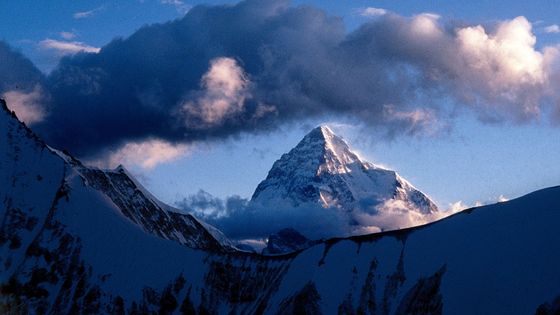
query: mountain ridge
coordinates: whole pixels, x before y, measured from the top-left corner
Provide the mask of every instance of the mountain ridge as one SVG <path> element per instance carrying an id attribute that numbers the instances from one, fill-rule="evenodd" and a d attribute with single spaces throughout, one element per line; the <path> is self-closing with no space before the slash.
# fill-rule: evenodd
<path id="1" fill-rule="evenodd" d="M 229 251 L 236 250 L 231 242 L 216 229 L 200 221 L 189 214 L 184 214 L 160 201 L 143 187 L 134 178 L 124 167 L 120 166 L 113 170 L 103 170 L 91 167 L 87 167 L 69 153 L 52 148 L 45 143 L 30 129 L 23 123 L 19 122 L 15 113 L 8 108 L 4 100 L 0 99 L 3 111 L 10 114 L 21 127 L 25 128 L 26 135 L 39 143 L 41 147 L 60 159 L 70 168 L 69 172 L 74 171 L 82 177 L 85 184 L 105 193 L 117 207 L 121 214 L 129 219 L 147 232 L 166 238 L 172 239 L 182 244 L 195 248 L 213 249 L 218 251 L 225 250 Z M 157 218 L 158 222 L 153 222 Z"/>
<path id="2" fill-rule="evenodd" d="M 528 314 L 557 307 L 555 298 L 560 295 L 560 254 L 554 250 L 560 244 L 557 223 L 560 218 L 560 186 L 541 190 L 510 201 L 468 210 L 425 226 L 376 234 L 328 240 L 292 254 L 269 257 L 251 253 L 195 249 L 148 232 L 117 211 L 113 202 L 99 190 L 87 185 L 76 170 L 31 137 L 18 138 L 23 126 L 0 111 L 0 152 L 6 153 L 0 160 L 0 199 L 3 205 L 0 209 L 0 310 L 16 313 L 77 313 L 136 314 L 140 313 L 187 314 L 288 314 L 292 313 L 341 314 L 369 313 L 380 314 Z"/>

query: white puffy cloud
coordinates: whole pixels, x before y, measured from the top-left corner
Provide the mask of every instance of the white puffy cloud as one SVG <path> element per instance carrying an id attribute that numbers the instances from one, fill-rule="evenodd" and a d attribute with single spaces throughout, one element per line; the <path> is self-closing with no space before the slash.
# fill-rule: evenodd
<path id="1" fill-rule="evenodd" d="M 103 6 L 101 6 L 90 10 L 84 11 L 75 12 L 73 15 L 73 18 L 76 19 L 82 19 L 91 17 L 98 13 L 98 12 L 103 10 L 105 7 Z"/>
<path id="2" fill-rule="evenodd" d="M 28 125 L 43 121 L 47 114 L 43 104 L 46 97 L 42 89 L 38 84 L 32 91 L 28 92 L 17 90 L 11 90 L 3 93 L 2 96 L 6 101 L 8 107 L 16 113 L 17 117 Z"/>
<path id="3" fill-rule="evenodd" d="M 411 32 L 413 35 L 417 35 L 425 37 L 433 37 L 442 36 L 443 32 L 438 23 L 440 16 L 436 14 L 430 13 L 425 13 L 414 16 L 411 20 L 410 25 Z"/>
<path id="4" fill-rule="evenodd" d="M 184 103 L 183 108 L 187 115 L 187 125 L 191 126 L 210 127 L 214 125 L 220 125 L 228 118 L 243 111 L 244 109 L 245 100 L 250 96 L 248 91 L 249 81 L 244 71 L 238 64 L 236 60 L 228 57 L 220 57 L 210 61 L 210 69 L 202 76 L 202 85 L 203 91 L 198 95 L 194 101 L 190 100 Z"/>
<path id="5" fill-rule="evenodd" d="M 418 95 L 424 95 L 418 101 L 427 103 L 425 107 L 438 109 L 437 103 L 442 101 L 442 96 L 458 105 L 469 106 L 483 120 L 524 122 L 540 118 L 544 108 L 549 102 L 549 98 L 558 98 L 558 90 L 553 88 L 558 76 L 559 69 L 553 65 L 558 63 L 558 47 L 554 46 L 536 47 L 537 40 L 530 22 L 522 16 L 488 25 L 476 25 L 458 26 L 447 23 L 437 14 L 425 13 L 408 18 L 392 14 L 385 16 L 379 21 L 360 31 L 360 38 L 367 40 L 374 38 L 375 47 L 379 52 L 378 58 L 379 62 L 394 60 L 388 80 L 400 80 L 404 99 L 412 103 Z M 398 111 L 404 111 L 401 105 Z"/>
<path id="6" fill-rule="evenodd" d="M 130 167 L 138 167 L 149 170 L 160 164 L 170 162 L 186 155 L 191 151 L 191 147 L 184 144 L 175 144 L 159 139 L 148 139 L 137 142 L 128 142 L 116 150 L 111 151 L 103 157 L 90 162 L 90 164 L 106 168 L 113 168 L 121 164 Z"/>
<path id="7" fill-rule="evenodd" d="M 544 87 L 548 82 L 548 73 L 543 52 L 535 50 L 536 38 L 532 32 L 532 27 L 525 17 L 518 17 L 512 20 L 501 22 L 494 32 L 489 32 L 483 27 L 479 25 L 458 29 L 456 37 L 459 67 L 455 69 L 463 87 L 472 90 L 464 92 L 478 92 L 484 99 L 477 104 L 484 107 L 492 113 L 497 106 L 517 104 L 500 112 L 506 116 L 509 111 L 514 115 L 514 119 L 520 120 L 537 116 L 540 112 L 540 101 Z M 462 95 L 468 98 L 473 95 Z"/>
<path id="8" fill-rule="evenodd" d="M 75 54 L 79 52 L 96 53 L 100 52 L 100 48 L 88 45 L 81 42 L 73 41 L 62 41 L 51 39 L 46 39 L 38 43 L 41 49 L 52 50 L 56 51 L 59 55 L 70 55 Z"/>

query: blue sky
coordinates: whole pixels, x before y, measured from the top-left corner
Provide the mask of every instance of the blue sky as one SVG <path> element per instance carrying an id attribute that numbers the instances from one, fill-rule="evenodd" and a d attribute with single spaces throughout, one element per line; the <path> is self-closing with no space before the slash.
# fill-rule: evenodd
<path id="1" fill-rule="evenodd" d="M 203 189 L 219 197 L 237 194 L 248 198 L 256 186 L 265 176 L 273 162 L 297 143 L 313 125 L 325 122 L 330 123 L 334 130 L 342 135 L 368 160 L 396 169 L 417 187 L 433 197 L 442 208 L 459 200 L 471 205 L 478 201 L 496 200 L 499 196 L 516 197 L 537 189 L 560 184 L 560 142 L 556 140 L 560 129 L 545 118 L 520 123 L 508 120 L 495 123 L 485 123 L 477 119 L 477 114 L 463 109 L 451 118 L 452 128 L 426 136 L 399 136 L 390 140 L 375 133 L 370 134 L 348 122 L 326 117 L 291 122 L 269 132 L 253 134 L 246 133 L 224 140 L 190 146 L 187 154 L 149 169 L 134 165 L 129 166 L 155 195 L 170 203 Z M 105 45 L 115 38 L 129 36 L 144 24 L 161 23 L 180 18 L 192 7 L 198 4 L 236 3 L 228 1 L 144 1 L 61 1 L 57 3 L 40 1 L 5 1 L 0 4 L 0 11 L 7 12 L 0 23 L 0 38 L 31 59 L 36 66 L 46 73 L 55 68 L 63 52 L 47 45 L 54 41 L 67 43 L 94 50 Z M 551 1 L 481 1 L 409 1 L 294 1 L 294 3 L 318 7 L 327 11 L 330 15 L 342 17 L 346 30 L 351 31 L 372 18 L 358 14 L 366 7 L 383 9 L 408 17 L 426 12 L 438 14 L 444 19 L 471 25 L 489 25 L 523 15 L 532 25 L 532 31 L 537 38 L 536 49 L 560 44 L 560 35 L 553 26 L 560 24 L 560 7 Z"/>

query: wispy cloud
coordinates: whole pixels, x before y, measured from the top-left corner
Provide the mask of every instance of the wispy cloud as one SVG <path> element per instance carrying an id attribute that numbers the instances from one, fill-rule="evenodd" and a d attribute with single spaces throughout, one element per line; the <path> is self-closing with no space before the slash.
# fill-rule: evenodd
<path id="1" fill-rule="evenodd" d="M 186 14 L 191 8 L 191 5 L 185 4 L 183 1 L 179 0 L 161 0 L 161 2 L 162 4 L 174 6 L 178 13 L 182 15 Z"/>
<path id="2" fill-rule="evenodd" d="M 560 33 L 560 26 L 556 24 L 552 24 L 554 25 L 550 25 L 544 28 L 545 33 Z"/>
<path id="3" fill-rule="evenodd" d="M 74 19 L 82 19 L 91 17 L 98 13 L 98 12 L 103 10 L 105 7 L 103 6 L 102 6 L 86 11 L 82 11 L 74 13 L 73 16 Z"/>
<path id="4" fill-rule="evenodd" d="M 389 12 L 385 9 L 381 8 L 370 7 L 366 7 L 368 8 L 362 8 L 357 10 L 358 14 L 362 16 L 368 17 L 372 17 L 381 16 L 386 14 Z"/>
<path id="5" fill-rule="evenodd" d="M 192 145 L 188 146 L 184 144 L 175 144 L 162 140 L 154 138 L 136 142 L 128 142 L 116 150 L 112 151 L 107 155 L 99 159 L 88 162 L 94 165 L 106 168 L 113 168 L 121 164 L 130 167 L 139 167 L 146 170 L 152 169 L 156 166 L 163 163 L 168 163 L 188 154 L 191 150 Z"/>
<path id="6" fill-rule="evenodd" d="M 88 45 L 82 42 L 72 41 L 62 41 L 51 39 L 46 39 L 38 43 L 41 49 L 54 50 L 61 55 L 71 55 L 79 52 L 98 53 L 100 50 L 100 48 Z"/>

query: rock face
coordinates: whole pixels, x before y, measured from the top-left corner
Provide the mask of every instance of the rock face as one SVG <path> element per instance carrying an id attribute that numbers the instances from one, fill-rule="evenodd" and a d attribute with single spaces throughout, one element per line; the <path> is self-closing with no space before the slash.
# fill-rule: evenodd
<path id="1" fill-rule="evenodd" d="M 267 178 L 258 185 L 251 199 L 251 203 L 274 208 L 276 204 L 288 202 L 294 207 L 302 207 L 310 205 L 318 205 L 324 208 L 337 208 L 342 212 L 348 214 L 348 221 L 352 221 L 357 213 L 376 214 L 384 211 L 384 206 L 391 202 L 399 203 L 403 211 L 409 211 L 422 215 L 428 215 L 438 212 L 437 206 L 424 194 L 415 188 L 394 171 L 385 169 L 361 159 L 352 151 L 344 140 L 337 136 L 327 126 L 321 126 L 314 129 L 304 137 L 296 147 L 276 161 L 268 174 Z M 391 225 L 386 218 L 383 222 L 373 222 L 383 230 L 401 228 L 403 226 Z"/>
<path id="2" fill-rule="evenodd" d="M 552 314 L 558 309 L 556 297 L 560 295 L 559 251 L 560 187 L 549 188 L 511 201 L 466 211 L 432 224 L 410 229 L 356 237 L 326 240 L 300 252 L 278 256 L 264 256 L 236 251 L 219 240 L 219 236 L 186 216 L 178 218 L 144 192 L 123 169 L 90 175 L 78 161 L 52 150 L 15 118 L 4 106 L 0 111 L 0 313 L 5 314 L 295 314 L 363 314 Z"/>

